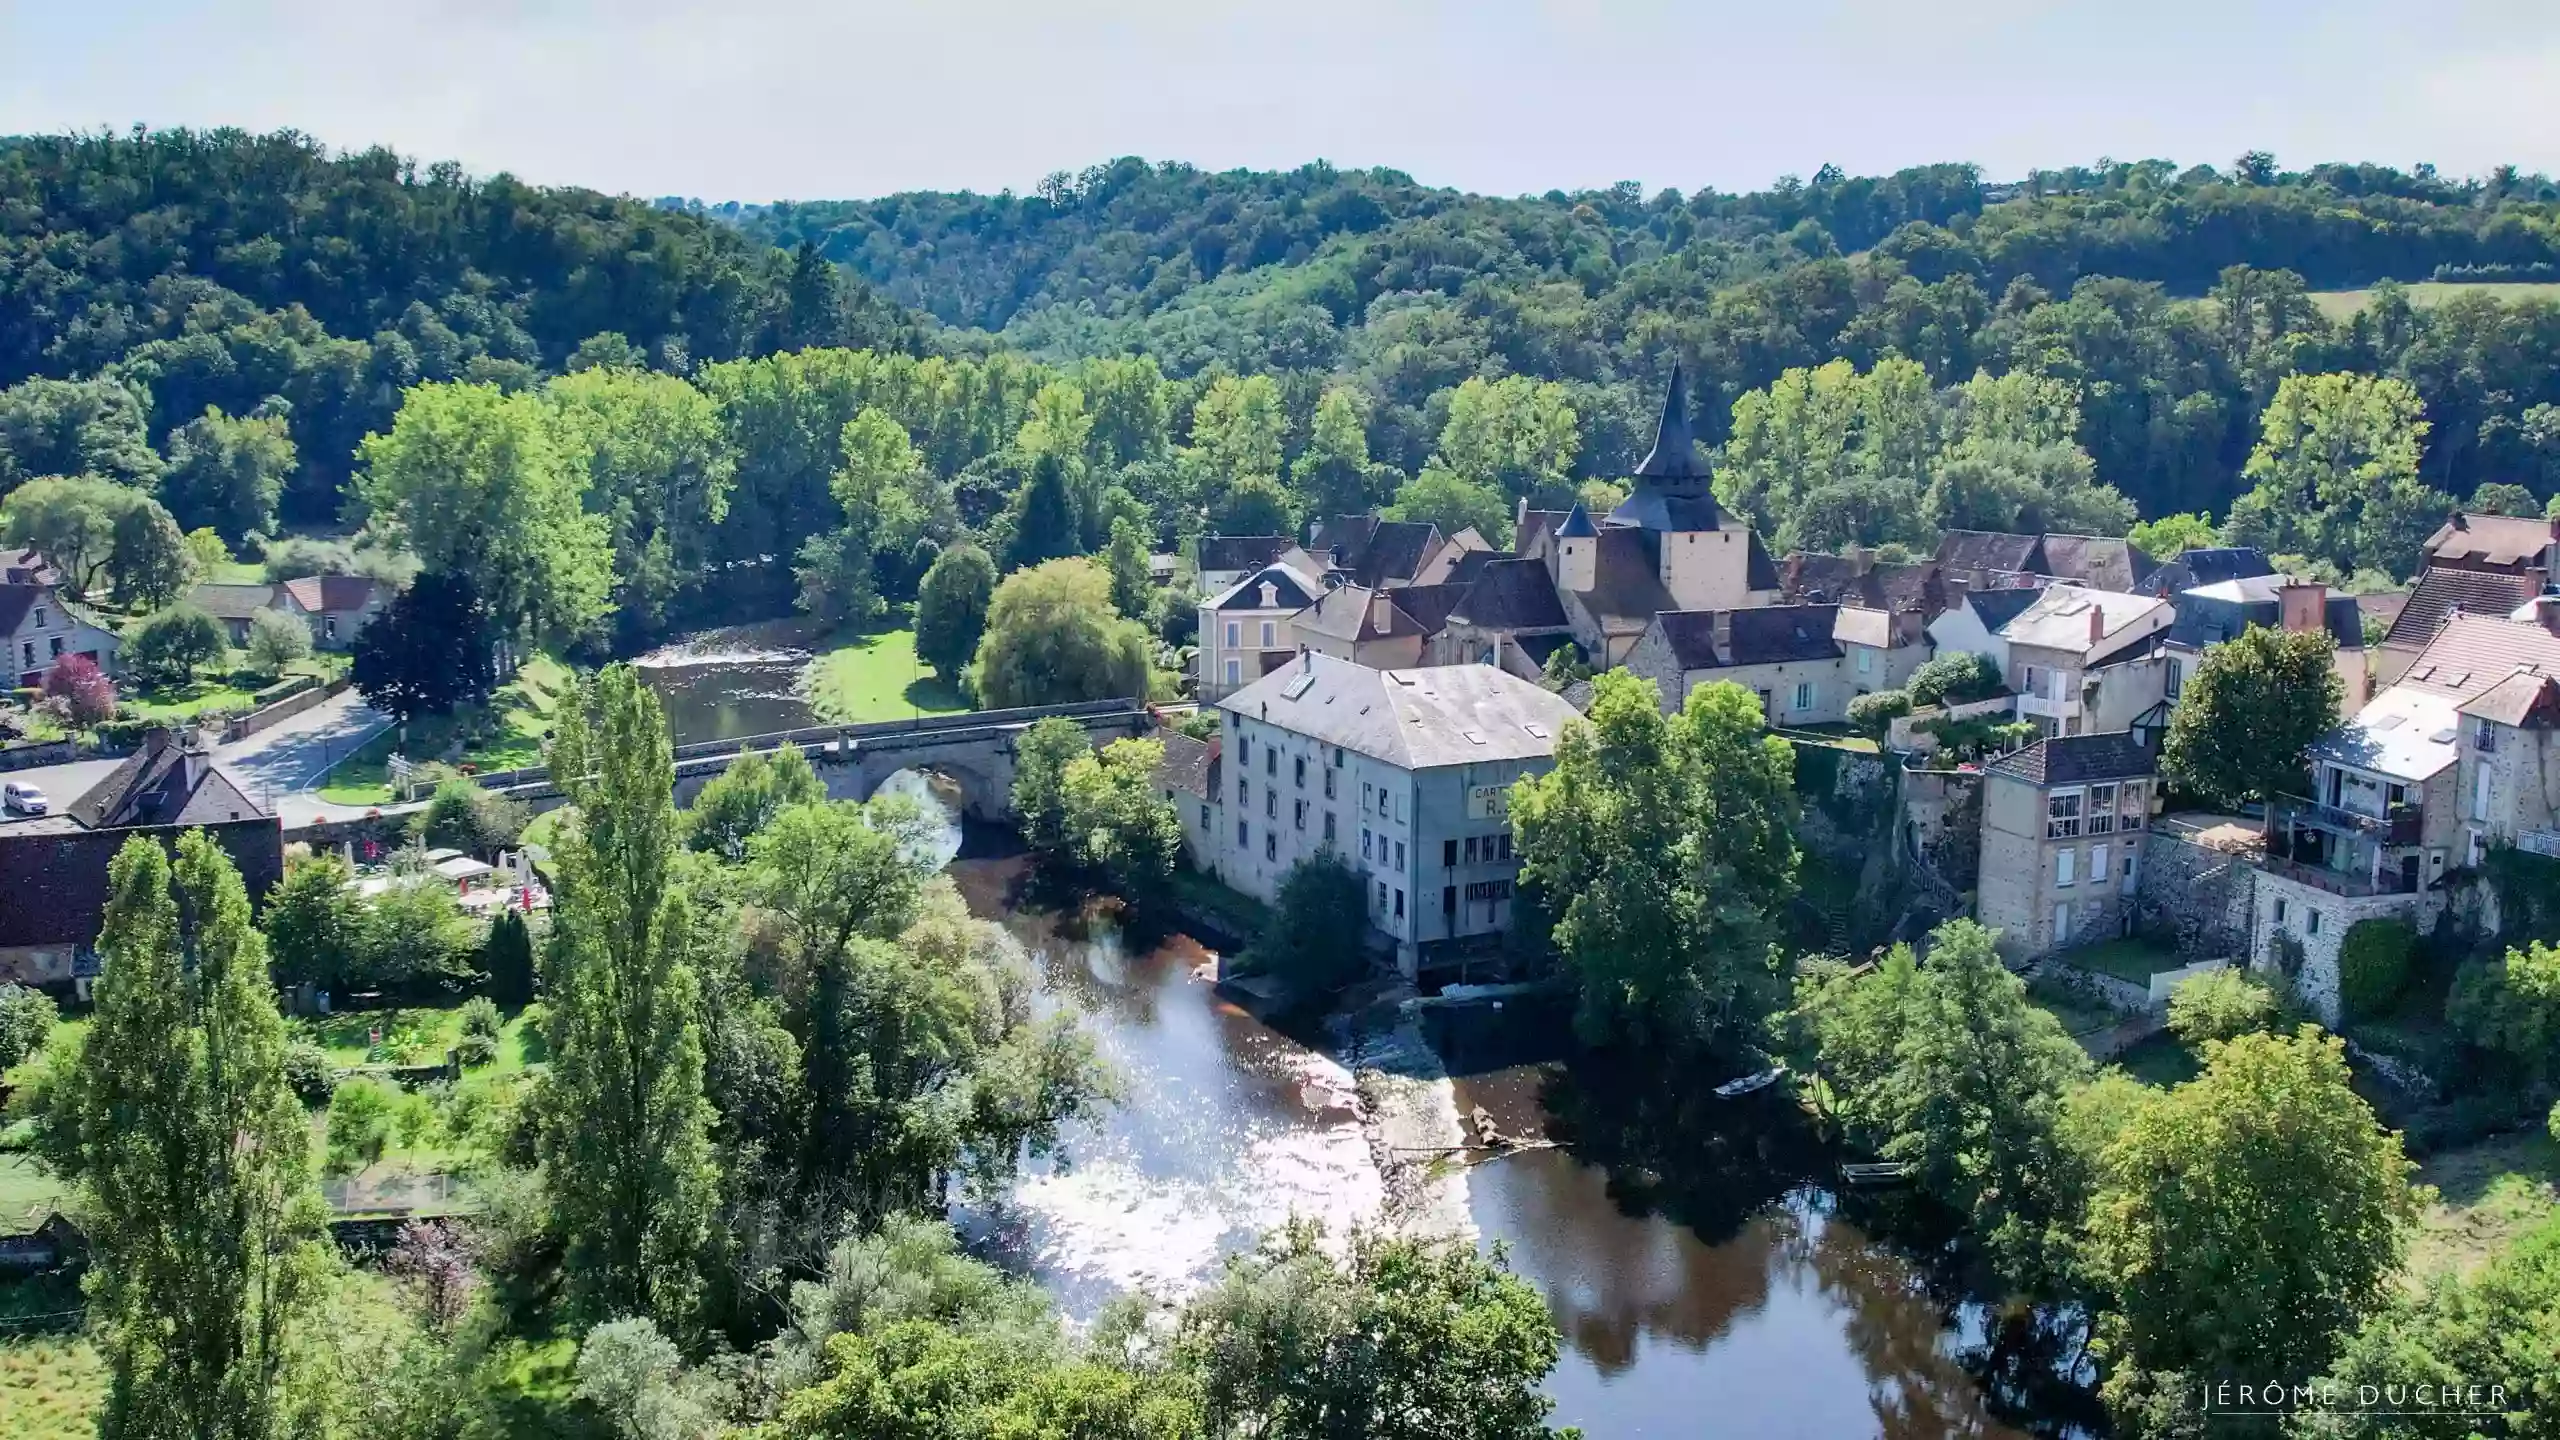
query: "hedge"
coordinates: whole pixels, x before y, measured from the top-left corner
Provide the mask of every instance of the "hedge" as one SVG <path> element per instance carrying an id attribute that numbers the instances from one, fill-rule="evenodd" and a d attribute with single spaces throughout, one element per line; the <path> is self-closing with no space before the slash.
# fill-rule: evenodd
<path id="1" fill-rule="evenodd" d="M 2417 937 L 2413 928 L 2405 921 L 2391 918 L 2370 918 L 2351 925 L 2341 942 L 2338 959 L 2340 1005 L 2345 1019 L 2374 1019 L 2391 1012 L 2407 984 Z"/>

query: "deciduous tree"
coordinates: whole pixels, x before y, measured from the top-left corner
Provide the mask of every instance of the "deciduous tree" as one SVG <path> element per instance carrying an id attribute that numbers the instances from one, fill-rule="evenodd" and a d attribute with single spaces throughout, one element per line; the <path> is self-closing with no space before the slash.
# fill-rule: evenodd
<path id="1" fill-rule="evenodd" d="M 976 653 L 985 628 L 996 580 L 994 566 L 983 551 L 966 542 L 940 553 L 926 572 L 918 591 L 915 622 L 917 654 L 948 683 L 956 683 Z"/>
<path id="2" fill-rule="evenodd" d="M 687 896 L 670 863 L 678 842 L 670 740 L 657 701 L 630 666 L 610 666 L 560 707 L 552 757 L 553 779 L 578 809 L 554 845 L 555 889 L 550 953 L 545 968 L 550 1066 L 541 1091 L 542 1143 L 555 1224 L 569 1248 L 568 1276 L 577 1295 L 598 1312 L 642 1314 L 681 1324 L 691 1313 L 716 1179 L 710 1160 L 696 975 L 687 950 L 694 936 Z"/>
<path id="3" fill-rule="evenodd" d="M 1178 814 L 1156 786 L 1163 748 L 1160 741 L 1132 738 L 1113 741 L 1098 752 L 1089 749 L 1068 762 L 1061 775 L 1061 826 L 1073 861 L 1127 898 L 1145 900 L 1161 892 L 1180 860 L 1184 834 Z"/>
<path id="4" fill-rule="evenodd" d="M 106 960 L 93 1021 L 58 1103 L 54 1159 L 73 1183 L 92 1254 L 88 1326 L 111 1376 L 98 1430 L 110 1440 L 181 1435 L 236 1440 L 315 1433 L 329 1337 L 317 1321 L 332 1264 L 304 1112 L 284 1079 L 285 1031 L 268 982 L 266 954 L 236 867 L 202 831 L 179 838 L 175 864 L 152 838 L 128 841 L 110 867 L 108 909 L 99 944 Z"/>
<path id="5" fill-rule="evenodd" d="M 260 609 L 251 618 L 244 652 L 251 668 L 261 675 L 279 676 L 294 662 L 307 658 L 313 652 L 309 624 L 298 617 L 276 609 Z"/>
<path id="6" fill-rule="evenodd" d="M 750 842 L 788 808 L 822 802 L 827 788 L 797 746 L 786 744 L 772 752 L 744 751 L 704 787 L 684 816 L 688 846 L 734 863 L 745 860 Z"/>
<path id="7" fill-rule="evenodd" d="M 249 535 L 272 533 L 284 483 L 297 467 L 297 452 L 284 417 L 258 413 L 235 419 L 210 405 L 201 415 L 170 432 L 169 462 L 158 483 L 161 501 L 188 531 L 205 528 L 234 543 Z"/>
<path id="8" fill-rule="evenodd" d="M 2163 744 L 2162 769 L 2170 783 L 2211 803 L 2225 805 L 2301 791 L 2307 784 L 2307 748 L 2337 722 L 2344 687 L 2334 667 L 2335 642 L 2325 629 L 2295 632 L 2253 626 L 2237 637 L 2207 651 L 2186 681 Z"/>
<path id="9" fill-rule="evenodd" d="M 179 604 L 146 617 L 128 634 L 123 652 L 125 664 L 139 677 L 163 683 L 183 684 L 192 682 L 199 670 L 219 660 L 227 650 L 223 631 L 209 614 L 191 604 Z"/>
<path id="10" fill-rule="evenodd" d="M 2103 1151 L 2087 1224 L 2087 1261 L 2111 1300 L 2099 1331 L 2112 1364 L 2108 1392 L 2120 1402 L 2155 1384 L 2158 1372 L 2178 1372 L 2197 1382 L 2228 1378 L 2292 1384 L 2329 1365 L 2343 1336 L 2388 1298 L 2416 1206 L 2401 1145 L 2352 1089 L 2341 1042 L 2306 1025 L 2297 1035 L 2255 1033 L 2205 1045 L 2202 1075 L 2142 1105 Z"/>
<path id="11" fill-rule="evenodd" d="M 1798 854 L 1794 834 L 1793 760 L 1786 742 L 1767 734 L 1752 692 L 1728 682 L 1698 686 L 1676 716 L 1662 714 L 1653 681 L 1615 670 L 1599 678 L 1586 723 L 1569 726 L 1558 740 L 1555 769 L 1514 786 L 1511 803 L 1522 856 L 1521 884 L 1535 916 L 1553 926 L 1554 941 L 1580 988 L 1578 1022 L 1587 1035 L 1631 1032 L 1702 1041 L 1758 1023 L 1777 999 L 1771 918 L 1793 892 Z"/>
<path id="12" fill-rule="evenodd" d="M 975 683 L 980 701 L 992 709 L 1146 695 L 1151 687 L 1152 645 L 1142 625 L 1120 617 L 1111 605 L 1109 578 L 1087 559 L 1058 559 L 1007 576 L 993 594 L 975 662 Z"/>
<path id="13" fill-rule="evenodd" d="M 369 704 L 405 722 L 485 700 L 495 682 L 492 625 L 476 587 L 466 576 L 428 571 L 400 593 L 355 637 L 350 675 L 353 685 Z"/>
<path id="14" fill-rule="evenodd" d="M 0 539 L 11 545 L 35 548 L 61 570 L 67 588 L 76 595 L 95 594 L 111 571 L 116 521 L 144 498 L 138 491 L 93 477 L 47 477 L 22 482 L 0 500 Z"/>

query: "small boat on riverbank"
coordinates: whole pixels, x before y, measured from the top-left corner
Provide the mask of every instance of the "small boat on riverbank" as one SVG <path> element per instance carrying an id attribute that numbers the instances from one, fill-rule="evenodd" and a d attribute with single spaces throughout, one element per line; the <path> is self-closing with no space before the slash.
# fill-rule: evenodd
<path id="1" fill-rule="evenodd" d="M 1916 1167 L 1906 1162 L 1876 1162 L 1872 1163 L 1847 1163 L 1840 1167 L 1841 1177 L 1847 1185 L 1864 1188 L 1879 1187 L 1908 1183 Z"/>
<path id="2" fill-rule="evenodd" d="M 1716 1087 L 1713 1093 L 1720 1098 L 1737 1098 L 1764 1090 L 1775 1084 L 1787 1074 L 1787 1066 L 1780 1065 L 1729 1081 Z"/>

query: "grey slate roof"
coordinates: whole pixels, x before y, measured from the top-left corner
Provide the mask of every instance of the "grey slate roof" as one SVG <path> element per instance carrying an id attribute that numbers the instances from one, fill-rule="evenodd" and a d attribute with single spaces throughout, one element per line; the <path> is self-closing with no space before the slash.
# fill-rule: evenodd
<path id="1" fill-rule="evenodd" d="M 1935 557 L 1943 567 L 1960 570 L 2032 572 L 2039 540 L 2037 536 L 1966 530 L 1949 530 L 1942 533 Z"/>
<path id="2" fill-rule="evenodd" d="M 1155 776 L 1160 789 L 1188 794 L 1203 799 L 1213 798 L 1210 775 L 1212 763 L 1220 752 L 1217 742 L 1203 741 L 1169 728 L 1163 728 L 1154 737 L 1162 743 L 1163 754 Z"/>
<path id="3" fill-rule="evenodd" d="M 2047 738 L 1988 764 L 1985 772 L 2017 779 L 2042 787 L 2145 777 L 2155 772 L 2158 759 L 2156 749 L 2140 742 L 2133 731 Z"/>
<path id="4" fill-rule="evenodd" d="M 262 610 L 280 607 L 279 587 L 274 584 L 201 583 L 190 588 L 187 599 L 216 619 L 246 621 Z"/>
<path id="5" fill-rule="evenodd" d="M 208 752 L 189 753 L 189 743 L 162 729 L 152 732 L 143 748 L 69 805 L 65 812 L 82 826 L 94 830 L 140 826 L 181 826 L 214 825 L 266 815 L 215 766 Z"/>
<path id="6" fill-rule="evenodd" d="M 1556 737 L 1578 716 L 1567 702 L 1537 685 L 1492 666 L 1470 664 L 1383 671 L 1309 652 L 1218 702 L 1219 708 L 1410 770 L 1551 756 Z"/>
<path id="7" fill-rule="evenodd" d="M 1839 606 L 1823 604 L 1744 608 L 1726 612 L 1708 610 L 1664 611 L 1653 617 L 1652 628 L 1659 631 L 1677 663 L 1685 670 L 1838 659 L 1843 653 L 1833 635 Z M 1726 616 L 1727 642 L 1721 653 L 1714 644 L 1719 614 Z"/>
<path id="8" fill-rule="evenodd" d="M 2200 586 L 2275 573 L 2273 565 L 2265 554 L 2255 547 L 2190 548 L 2175 559 L 2188 570 L 2191 586 Z"/>
<path id="9" fill-rule="evenodd" d="M 1544 565 L 1535 560 L 1513 559 L 1489 563 L 1448 618 L 1484 628 L 1516 630 L 1565 627 L 1569 623 Z"/>
<path id="10" fill-rule="evenodd" d="M 2386 633 L 2383 645 L 2412 648 L 2425 646 L 2454 614 L 2506 616 L 2535 597 L 2540 587 L 2538 576 L 2432 566 L 2425 571 Z"/>
<path id="11" fill-rule="evenodd" d="M 1676 602 L 1657 576 L 1659 536 L 1640 529 L 1613 527 L 1602 531 L 1595 539 L 1594 587 L 1573 592 L 1577 600 L 1603 623 L 1614 620 L 1642 626 L 1655 614 L 1676 607 Z"/>
<path id="12" fill-rule="evenodd" d="M 2159 567 L 2154 559 L 2122 538 L 2048 533 L 2040 537 L 2041 573 L 2059 578 L 2076 580 L 2091 588 L 2122 592 L 2136 592 Z"/>
<path id="13" fill-rule="evenodd" d="M 1317 602 L 1325 588 L 1310 578 L 1300 575 L 1285 565 L 1269 564 L 1245 576 L 1210 602 L 1210 608 L 1217 610 L 1255 610 L 1269 608 L 1299 609 Z M 1267 582 L 1276 593 L 1275 605 L 1267 607 L 1262 603 L 1261 588 Z"/>
<path id="14" fill-rule="evenodd" d="M 1688 411 L 1688 400 L 1682 363 L 1675 358 L 1666 389 L 1662 411 L 1653 448 L 1635 469 L 1636 477 L 1703 480 L 1710 476 L 1709 468 L 1694 439 Z"/>
<path id="15" fill-rule="evenodd" d="M 2041 588 L 2004 587 L 1970 591 L 1965 598 L 1985 629 L 1995 634 L 2036 602 L 2043 592 Z"/>
<path id="16" fill-rule="evenodd" d="M 1290 536 L 1235 536 L 1203 535 L 1197 542 L 1197 566 L 1206 571 L 1248 570 L 1268 563 L 1295 543 Z"/>

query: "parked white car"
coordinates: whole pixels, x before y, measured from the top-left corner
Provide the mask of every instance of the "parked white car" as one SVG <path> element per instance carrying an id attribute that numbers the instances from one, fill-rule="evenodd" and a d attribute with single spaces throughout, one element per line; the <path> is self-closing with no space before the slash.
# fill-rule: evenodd
<path id="1" fill-rule="evenodd" d="M 50 800 L 42 789 L 31 783 L 12 781 L 0 785 L 0 804 L 10 813 L 25 815 L 41 815 L 49 813 Z"/>

